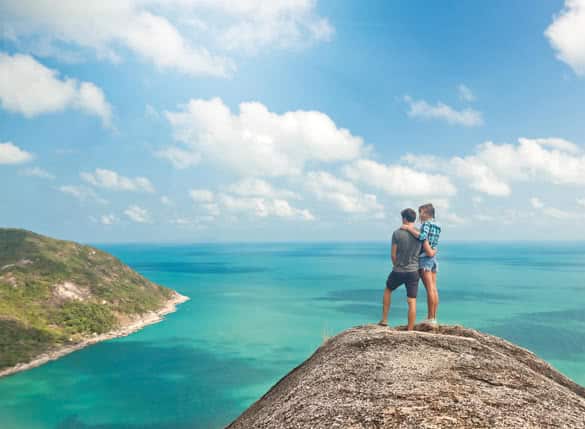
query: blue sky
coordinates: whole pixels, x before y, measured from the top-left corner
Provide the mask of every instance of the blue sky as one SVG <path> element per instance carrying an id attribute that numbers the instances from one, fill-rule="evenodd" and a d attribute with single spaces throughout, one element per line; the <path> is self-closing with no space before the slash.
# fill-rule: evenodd
<path id="1" fill-rule="evenodd" d="M 180 241 L 367 240 L 386 239 L 399 222 L 400 209 L 433 201 L 447 240 L 585 239 L 585 232 L 572 226 L 585 220 L 585 1 L 581 0 L 554 1 L 428 2 L 305 0 L 261 1 L 159 0 L 87 1 L 81 6 L 72 0 L 0 2 L 2 25 L 0 52 L 0 224 L 86 242 Z"/>

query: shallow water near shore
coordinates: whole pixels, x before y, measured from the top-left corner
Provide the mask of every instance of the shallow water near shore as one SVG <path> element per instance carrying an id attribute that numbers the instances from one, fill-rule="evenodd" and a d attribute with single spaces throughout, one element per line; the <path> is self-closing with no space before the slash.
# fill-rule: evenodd
<path id="1" fill-rule="evenodd" d="M 309 356 L 324 339 L 352 326 L 379 320 L 381 296 L 390 265 L 388 243 L 281 243 L 275 244 L 131 245 L 98 245 L 155 282 L 166 285 L 191 298 L 165 320 L 128 337 L 103 342 L 26 372 L 0 379 L 0 426 L 4 429 L 124 429 L 219 428 L 230 422 L 285 374 Z M 575 381 L 585 386 L 585 243 L 443 243 L 440 248 L 438 285 L 440 294 L 439 318 L 442 323 L 461 324 L 501 336 L 533 351 Z M 405 292 L 403 287 L 393 294 L 390 324 L 404 324 L 406 317 Z M 421 283 L 418 305 L 418 320 L 426 317 L 426 296 Z"/>

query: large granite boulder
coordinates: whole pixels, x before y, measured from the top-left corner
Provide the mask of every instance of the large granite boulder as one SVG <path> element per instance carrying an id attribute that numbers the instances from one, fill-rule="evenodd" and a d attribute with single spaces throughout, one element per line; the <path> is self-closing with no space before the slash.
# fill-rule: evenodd
<path id="1" fill-rule="evenodd" d="M 307 360 L 282 379 L 228 427 L 232 429 L 246 428 L 448 428 L 585 428 L 585 389 L 561 374 L 530 352 L 502 339 L 458 326 L 443 326 L 434 330 L 419 324 L 414 332 L 371 325 L 350 329 L 328 340 Z"/>

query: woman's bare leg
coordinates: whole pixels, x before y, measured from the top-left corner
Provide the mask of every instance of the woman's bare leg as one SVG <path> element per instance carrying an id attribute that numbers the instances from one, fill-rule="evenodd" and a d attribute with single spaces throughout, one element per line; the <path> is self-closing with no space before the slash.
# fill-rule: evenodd
<path id="1" fill-rule="evenodd" d="M 432 314 L 431 314 L 433 319 L 437 319 L 436 318 L 439 302 L 439 297 L 437 285 L 437 273 L 435 272 L 431 272 L 432 281 L 434 293 L 433 305 L 432 310 Z"/>
<path id="2" fill-rule="evenodd" d="M 436 290 L 434 286 L 432 275 L 433 273 L 429 271 L 420 270 L 420 275 L 426 290 L 427 296 L 427 319 L 432 319 L 435 307 Z"/>

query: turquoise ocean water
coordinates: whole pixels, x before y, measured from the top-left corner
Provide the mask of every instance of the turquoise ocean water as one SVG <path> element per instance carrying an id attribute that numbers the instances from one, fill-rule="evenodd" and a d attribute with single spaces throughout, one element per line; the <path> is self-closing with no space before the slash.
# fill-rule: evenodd
<path id="1" fill-rule="evenodd" d="M 380 302 L 389 266 L 389 246 L 385 243 L 286 243 L 280 244 L 99 245 L 150 279 L 192 297 L 164 321 L 127 337 L 101 343 L 32 370 L 0 380 L 0 428 L 5 429 L 123 429 L 219 428 L 230 422 L 287 372 L 307 358 L 325 338 L 352 326 L 378 321 L 380 314 Z M 440 270 L 438 281 L 440 295 L 439 320 L 444 323 L 457 323 L 496 334 L 528 348 L 579 383 L 585 386 L 585 243 L 443 243 L 439 252 Z M 403 288 L 394 293 L 390 324 L 404 324 L 406 317 L 405 292 Z M 426 296 L 421 284 L 418 309 L 419 321 L 426 315 Z"/>

